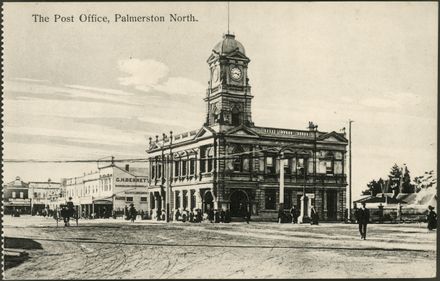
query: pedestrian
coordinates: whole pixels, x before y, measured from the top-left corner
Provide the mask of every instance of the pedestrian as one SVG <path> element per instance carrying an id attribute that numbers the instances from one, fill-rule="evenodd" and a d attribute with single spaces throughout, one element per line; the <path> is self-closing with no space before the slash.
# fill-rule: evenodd
<path id="1" fill-rule="evenodd" d="M 209 209 L 208 212 L 208 218 L 211 223 L 213 223 L 214 219 L 214 213 L 213 209 Z"/>
<path id="2" fill-rule="evenodd" d="M 61 216 L 63 219 L 65 227 L 68 227 L 69 225 L 70 216 L 69 218 L 69 212 L 66 206 L 63 206 L 60 213 L 61 213 Z"/>
<path id="3" fill-rule="evenodd" d="M 437 215 L 434 210 L 434 207 L 430 205 L 429 204 L 428 209 L 429 209 L 427 217 L 428 225 L 427 224 L 428 230 L 432 230 L 437 228 Z"/>
<path id="4" fill-rule="evenodd" d="M 177 209 L 175 213 L 175 221 L 178 221 L 181 215 L 179 209 Z"/>
<path id="5" fill-rule="evenodd" d="M 251 216 L 251 212 L 249 207 L 247 208 L 246 209 L 246 214 L 245 218 L 248 225 L 249 224 Z"/>
<path id="6" fill-rule="evenodd" d="M 230 210 L 228 209 L 226 209 L 225 214 L 225 223 L 230 223 L 231 221 Z"/>
<path id="7" fill-rule="evenodd" d="M 164 209 L 162 209 L 161 218 L 161 220 L 165 221 L 166 219 L 166 213 Z"/>
<path id="8" fill-rule="evenodd" d="M 278 223 L 282 223 L 284 219 L 284 212 L 280 207 L 278 210 L 278 214 L 277 219 L 278 217 Z"/>
<path id="9" fill-rule="evenodd" d="M 215 223 L 219 223 L 220 221 L 220 214 L 219 210 L 216 209 L 214 212 L 214 221 Z"/>
<path id="10" fill-rule="evenodd" d="M 220 222 L 223 223 L 225 222 L 225 210 L 224 212 L 223 207 L 220 211 Z"/>
<path id="11" fill-rule="evenodd" d="M 366 203 L 364 202 L 362 202 L 362 206 L 360 209 L 359 208 L 355 214 L 356 219 L 359 226 L 359 230 L 361 237 L 361 239 L 366 240 L 367 225 L 369 222 L 370 215 L 369 211 L 366 207 Z"/>
<path id="12" fill-rule="evenodd" d="M 135 208 L 133 203 L 130 204 L 129 215 L 132 223 L 133 222 L 136 220 L 137 213 L 137 210 Z"/>
<path id="13" fill-rule="evenodd" d="M 291 223 L 294 224 L 298 222 L 298 212 L 295 205 L 294 204 L 290 210 L 291 218 L 292 219 Z"/>
<path id="14" fill-rule="evenodd" d="M 201 211 L 201 209 L 197 209 L 196 219 L 198 223 L 201 223 L 203 219 L 202 209 Z"/>
<path id="15" fill-rule="evenodd" d="M 124 210 L 125 220 L 130 220 L 130 215 L 129 211 L 128 206 L 125 206 Z"/>
<path id="16" fill-rule="evenodd" d="M 193 223 L 194 221 L 194 209 L 191 209 L 191 210 L 189 214 L 189 222 Z"/>
<path id="17" fill-rule="evenodd" d="M 318 225 L 319 223 L 318 224 L 319 219 L 319 216 L 314 206 L 311 206 L 311 224 L 314 225 Z"/>
<path id="18" fill-rule="evenodd" d="M 187 219 L 187 212 L 185 208 L 182 212 L 182 222 L 184 222 L 185 223 Z"/>

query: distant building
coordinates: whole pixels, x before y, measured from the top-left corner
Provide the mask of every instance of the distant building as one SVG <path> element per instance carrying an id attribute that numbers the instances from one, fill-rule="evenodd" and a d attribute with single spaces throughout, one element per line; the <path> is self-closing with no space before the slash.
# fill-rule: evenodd
<path id="1" fill-rule="evenodd" d="M 112 163 L 110 165 L 98 168 L 98 171 L 92 172 L 78 177 L 62 179 L 63 185 L 62 187 L 64 195 L 64 204 L 71 197 L 74 204 L 78 209 L 80 215 L 86 217 L 91 217 L 93 213 L 95 217 L 108 217 L 114 212 L 121 214 L 124 212 L 124 208 L 132 203 L 138 211 L 142 210 L 147 211 L 147 184 L 148 176 L 147 168 L 131 167 L 127 164 L 122 168 Z"/>
<path id="2" fill-rule="evenodd" d="M 313 204 L 322 220 L 343 220 L 346 201 L 346 177 L 345 164 L 347 140 L 344 133 L 318 131 L 316 126 L 310 122 L 308 130 L 287 129 L 256 126 L 252 120 L 252 95 L 248 77 L 248 65 L 250 60 L 246 55 L 244 46 L 236 40 L 234 35 L 226 34 L 221 42 L 215 45 L 207 61 L 210 75 L 205 99 L 206 115 L 203 126 L 193 131 L 151 139 L 147 151 L 150 167 L 149 208 L 157 210 L 166 209 L 168 204 L 170 210 L 200 208 L 204 212 L 211 210 L 228 210 L 232 217 L 242 217 L 249 209 L 254 219 L 272 219 L 276 221 L 279 207 L 287 210 L 295 204 L 299 209 L 304 189 L 307 196 L 308 216 Z M 284 204 L 280 206 L 280 169 L 284 169 Z M 320 109 L 315 108 L 318 115 Z"/>
<path id="3" fill-rule="evenodd" d="M 11 182 L 6 184 L 3 186 L 4 206 L 4 214 L 11 214 L 13 210 L 15 210 L 22 214 L 31 214 L 31 201 L 29 197 L 29 184 L 21 180 L 21 179 L 18 175 L 15 180 Z"/>
<path id="4" fill-rule="evenodd" d="M 39 182 L 33 181 L 29 182 L 29 197 L 31 200 L 31 204 L 32 214 L 42 213 L 41 212 L 44 208 L 55 209 L 58 202 L 58 198 L 60 198 L 61 186 L 60 182 L 53 182 L 50 178 L 45 182 Z"/>

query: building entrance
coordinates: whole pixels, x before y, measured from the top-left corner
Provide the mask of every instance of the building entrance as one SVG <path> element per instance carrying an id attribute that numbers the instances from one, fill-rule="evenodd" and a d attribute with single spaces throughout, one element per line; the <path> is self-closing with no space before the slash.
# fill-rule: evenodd
<path id="1" fill-rule="evenodd" d="M 213 209 L 214 206 L 213 201 L 213 197 L 211 191 L 209 191 L 209 190 L 205 192 L 203 199 L 203 208 L 202 212 L 204 213 L 211 209 Z"/>
<path id="2" fill-rule="evenodd" d="M 231 217 L 244 217 L 246 214 L 247 209 L 248 205 L 249 204 L 247 195 L 244 191 L 240 190 L 236 190 L 231 193 L 230 198 L 230 211 Z"/>
<path id="3" fill-rule="evenodd" d="M 327 219 L 330 220 L 336 220 L 337 218 L 337 192 L 335 191 L 327 191 Z"/>

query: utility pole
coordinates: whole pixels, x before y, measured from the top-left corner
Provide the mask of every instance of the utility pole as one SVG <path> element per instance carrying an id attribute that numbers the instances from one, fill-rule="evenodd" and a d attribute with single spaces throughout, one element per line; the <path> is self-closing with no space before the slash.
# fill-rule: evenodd
<path id="1" fill-rule="evenodd" d="M 279 166 L 280 173 L 279 184 L 280 188 L 279 195 L 279 214 L 283 214 L 281 213 L 284 212 L 284 161 L 285 161 L 283 152 L 280 152 L 280 157 L 279 162 L 280 168 Z M 279 223 L 282 223 L 282 218 L 280 215 L 279 219 Z"/>
<path id="2" fill-rule="evenodd" d="M 167 168 L 168 172 L 167 175 L 167 179 L 166 188 L 167 186 L 166 195 L 166 206 L 167 218 L 167 222 L 171 221 L 170 220 L 170 210 L 171 190 L 172 170 L 173 157 L 172 154 L 172 141 L 173 133 L 174 132 L 170 131 L 170 137 L 169 135 L 170 140 L 170 144 L 169 147 L 170 151 L 169 156 L 167 162 L 168 162 Z"/>
<path id="3" fill-rule="evenodd" d="M 354 121 L 349 119 L 349 192 L 348 213 L 347 215 L 348 221 L 351 221 L 352 201 L 352 155 L 351 136 L 351 125 Z"/>

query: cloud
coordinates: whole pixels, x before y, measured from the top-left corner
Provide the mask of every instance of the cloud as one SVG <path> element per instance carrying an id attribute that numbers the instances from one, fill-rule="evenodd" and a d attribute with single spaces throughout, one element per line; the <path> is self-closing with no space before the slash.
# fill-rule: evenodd
<path id="1" fill-rule="evenodd" d="M 141 60 L 136 58 L 121 60 L 118 63 L 119 70 L 129 75 L 127 76 L 118 78 L 119 84 L 126 86 L 132 86 L 136 89 L 141 91 L 150 92 L 154 90 L 157 91 L 169 94 L 173 94 L 191 96 L 199 96 L 203 94 L 205 89 L 201 83 L 184 77 L 168 77 L 169 71 L 169 67 L 163 63 L 152 59 Z"/>
<path id="2" fill-rule="evenodd" d="M 133 86 L 138 89 L 146 91 L 158 85 L 159 81 L 168 75 L 169 69 L 166 65 L 160 62 L 150 59 L 145 60 L 133 59 L 128 59 L 126 60 L 121 60 L 118 62 L 118 66 L 121 71 L 126 73 L 130 76 L 122 77 L 118 79 L 121 85 L 129 86 Z"/>
<path id="3" fill-rule="evenodd" d="M 139 104 L 135 102 L 131 102 L 126 98 L 135 95 L 135 94 L 119 90 L 75 85 L 54 85 L 49 82 L 44 84 L 36 81 L 44 81 L 42 80 L 27 79 L 21 78 L 19 79 L 6 80 L 4 84 L 5 89 L 4 91 L 6 96 L 11 99 L 20 99 L 31 100 L 35 99 L 54 100 L 70 100 L 86 102 L 110 103 L 117 104 L 124 104 L 134 106 L 138 106 Z"/>
<path id="4" fill-rule="evenodd" d="M 362 99 L 359 102 L 361 105 L 378 108 L 397 108 L 395 109 L 401 108 L 407 106 L 409 107 L 420 104 L 421 100 L 419 96 L 412 93 L 406 92 L 392 93 L 394 92 L 385 92 L 382 96 L 370 97 Z"/>

